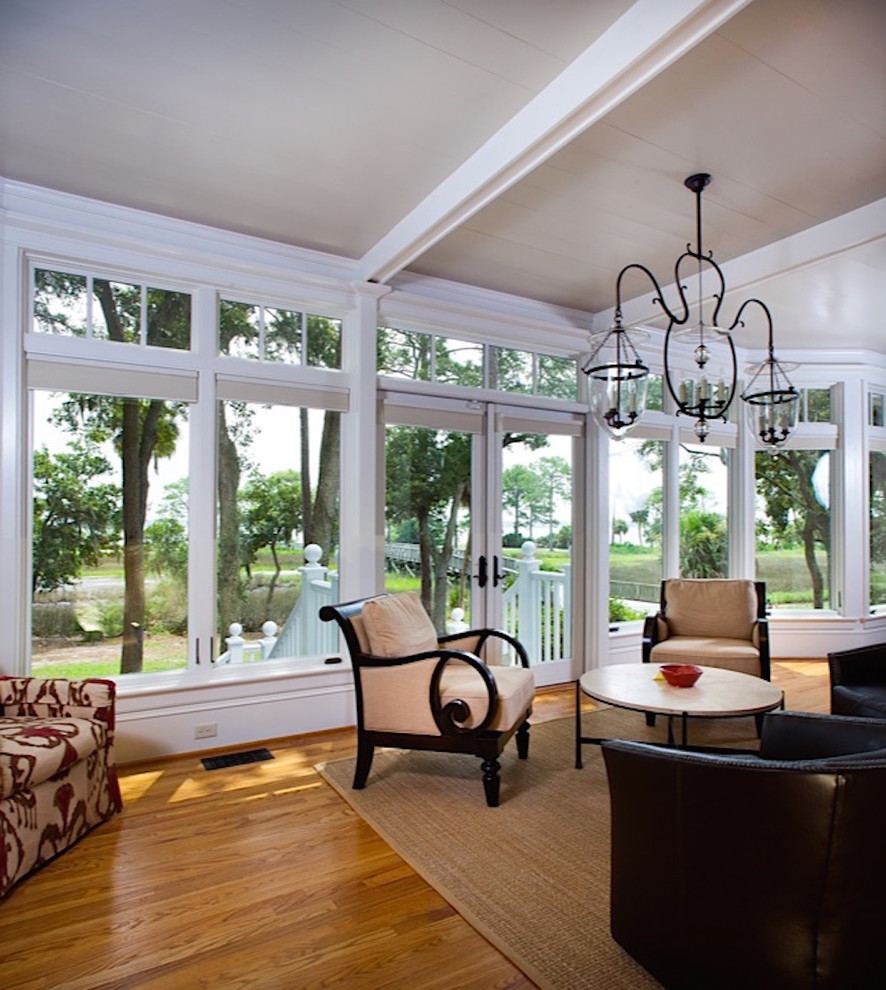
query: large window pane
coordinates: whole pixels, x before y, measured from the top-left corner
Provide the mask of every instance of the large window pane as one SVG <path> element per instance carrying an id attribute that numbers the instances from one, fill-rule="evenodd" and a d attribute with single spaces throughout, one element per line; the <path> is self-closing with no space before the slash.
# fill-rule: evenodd
<path id="1" fill-rule="evenodd" d="M 609 475 L 610 535 L 609 560 L 610 588 L 609 619 L 613 622 L 639 619 L 658 607 L 662 574 L 662 474 L 663 442 L 632 437 L 627 437 L 609 445 Z"/>
<path id="2" fill-rule="evenodd" d="M 687 578 L 724 578 L 728 576 L 728 543 L 727 520 L 728 476 L 726 449 L 703 444 L 681 444 L 679 462 L 680 526 L 680 574 Z"/>
<path id="3" fill-rule="evenodd" d="M 242 663 L 331 652 L 338 648 L 334 627 L 318 619 L 319 606 L 337 600 L 340 469 L 340 413 L 331 411 L 228 401 L 218 404 L 218 630 L 221 644 L 220 663 Z"/>
<path id="4" fill-rule="evenodd" d="M 520 638 L 526 648 L 532 663 L 558 661 L 572 656 L 572 611 L 573 483 L 573 440 L 571 436 L 505 431 L 501 437 L 502 469 L 501 527 L 503 547 L 499 557 L 502 562 L 502 611 L 505 630 Z"/>
<path id="5" fill-rule="evenodd" d="M 186 667 L 188 531 L 188 410 L 185 404 L 155 400 L 60 393 L 34 392 L 34 412 L 31 670 L 35 675 L 76 677 L 173 670 Z M 128 480 L 124 488 L 124 461 Z"/>
<path id="6" fill-rule="evenodd" d="M 886 451 L 872 451 L 870 455 L 870 604 L 873 609 L 886 605 Z"/>
<path id="7" fill-rule="evenodd" d="M 782 450 L 777 452 L 761 451 L 756 454 L 756 571 L 758 579 L 766 581 L 768 600 L 773 607 L 813 608 L 819 609 L 832 607 L 830 569 L 831 525 L 830 452 L 826 450 Z"/>
<path id="8" fill-rule="evenodd" d="M 391 592 L 413 590 L 421 593 L 426 608 L 439 633 L 445 632 L 454 607 L 463 609 L 464 620 L 470 624 L 471 490 L 471 434 L 458 431 L 399 425 L 386 428 L 386 463 L 385 539 L 386 549 L 385 589 Z"/>

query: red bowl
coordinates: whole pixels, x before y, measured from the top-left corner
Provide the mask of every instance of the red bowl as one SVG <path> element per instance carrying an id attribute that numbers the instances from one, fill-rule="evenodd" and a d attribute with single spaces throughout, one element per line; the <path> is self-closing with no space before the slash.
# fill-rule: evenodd
<path id="1" fill-rule="evenodd" d="M 704 671 L 696 665 L 687 664 L 661 664 L 660 669 L 667 682 L 673 686 L 684 687 L 692 687 Z"/>

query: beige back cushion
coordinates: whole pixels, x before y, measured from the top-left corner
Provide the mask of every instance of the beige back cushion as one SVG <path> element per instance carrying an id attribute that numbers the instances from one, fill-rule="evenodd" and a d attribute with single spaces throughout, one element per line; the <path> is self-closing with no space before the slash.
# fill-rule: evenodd
<path id="1" fill-rule="evenodd" d="M 362 611 L 362 630 L 365 634 L 371 654 L 383 657 L 400 657 L 437 649 L 438 645 L 437 633 L 416 592 L 408 592 L 371 599 L 364 604 Z"/>
<path id="2" fill-rule="evenodd" d="M 666 618 L 671 636 L 709 636 L 751 641 L 757 617 L 757 597 L 754 582 L 749 580 L 711 579 L 669 579 L 666 583 Z"/>

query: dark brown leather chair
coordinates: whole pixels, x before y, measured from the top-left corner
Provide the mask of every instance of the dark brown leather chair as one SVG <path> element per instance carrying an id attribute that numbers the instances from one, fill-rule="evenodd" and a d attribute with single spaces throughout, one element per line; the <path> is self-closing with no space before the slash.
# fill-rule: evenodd
<path id="1" fill-rule="evenodd" d="M 886 644 L 878 644 L 870 646 L 829 653 L 831 713 L 835 714 L 856 715 L 886 719 Z"/>
<path id="2" fill-rule="evenodd" d="M 353 788 L 365 787 L 376 746 L 471 754 L 481 758 L 486 802 L 491 808 L 499 804 L 500 782 L 498 756 L 515 733 L 519 758 L 526 759 L 529 745 L 529 722 L 534 694 L 534 680 L 525 649 L 515 638 L 500 630 L 477 629 L 439 637 L 416 593 L 379 596 L 320 608 L 320 619 L 338 622 L 348 646 L 354 674 L 357 715 L 358 751 Z M 502 665 L 502 651 L 510 652 L 513 663 Z"/>
<path id="3" fill-rule="evenodd" d="M 616 941 L 667 988 L 759 988 L 832 990 L 881 987 L 886 971 L 886 843 L 882 840 L 886 806 L 886 722 L 779 711 L 765 716 L 759 755 L 695 752 L 624 741 L 602 743 L 611 796 L 611 930 Z"/>

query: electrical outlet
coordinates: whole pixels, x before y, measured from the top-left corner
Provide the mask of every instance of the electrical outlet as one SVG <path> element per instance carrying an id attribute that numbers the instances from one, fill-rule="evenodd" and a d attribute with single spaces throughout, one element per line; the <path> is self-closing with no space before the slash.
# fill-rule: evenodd
<path id="1" fill-rule="evenodd" d="M 202 739 L 211 738 L 217 736 L 218 727 L 216 722 L 212 722 L 208 723 L 200 724 L 194 726 L 194 739 Z"/>

